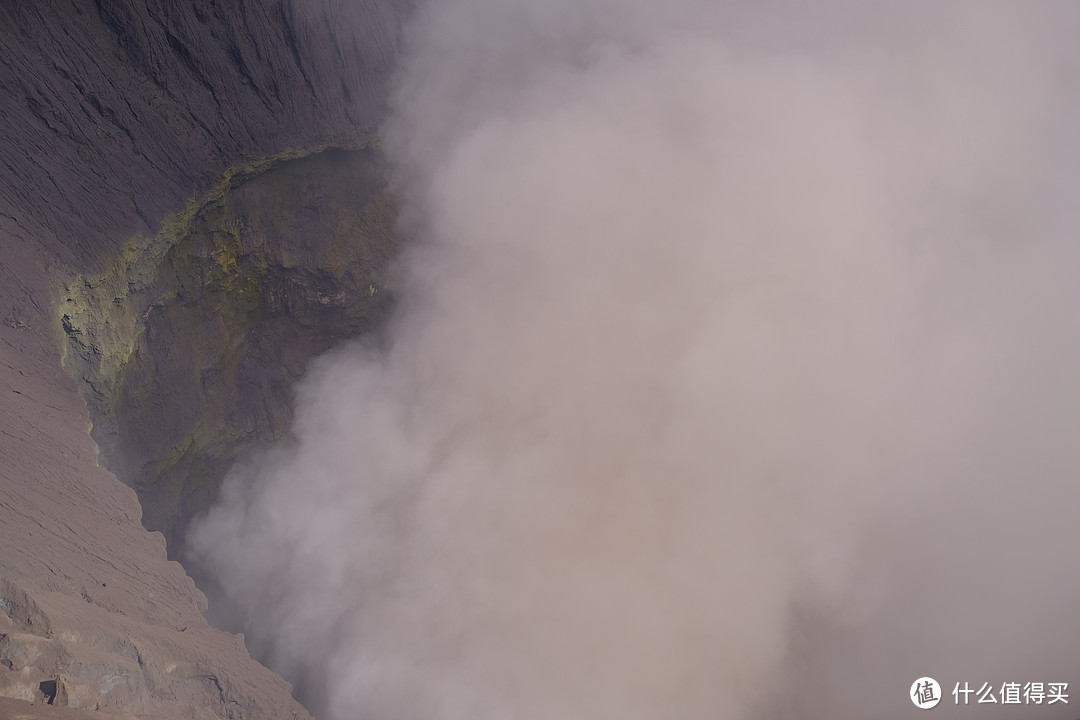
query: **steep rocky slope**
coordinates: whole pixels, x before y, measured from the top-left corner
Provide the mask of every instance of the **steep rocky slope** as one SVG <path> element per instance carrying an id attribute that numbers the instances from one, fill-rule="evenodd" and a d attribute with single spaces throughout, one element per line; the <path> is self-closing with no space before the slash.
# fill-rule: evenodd
<path id="1" fill-rule="evenodd" d="M 293 386 L 310 359 L 340 340 L 375 327 L 392 299 L 393 217 L 374 150 L 330 150 L 298 159 L 275 159 L 227 174 L 208 196 L 166 220 L 157 236 L 133 239 L 102 273 L 67 279 L 58 312 L 65 335 L 62 363 L 84 382 L 103 464 L 138 490 L 144 507 L 144 525 L 166 534 L 173 557 L 179 557 L 186 520 L 209 506 L 229 465 L 244 447 L 281 437 L 290 427 Z"/>
<path id="2" fill-rule="evenodd" d="M 0 161 L 6 177 L 0 185 L 0 232 L 7 260 L 0 271 L 0 287 L 15 299 L 15 312 L 25 324 L 44 314 L 40 268 L 62 265 L 100 272 L 131 236 L 156 234 L 163 219 L 182 209 L 193 193 L 210 189 L 228 169 L 251 157 L 272 157 L 287 149 L 309 150 L 327 145 L 351 147 L 368 140 L 384 110 L 387 78 L 394 55 L 403 2 L 391 0 L 308 0 L 234 3 L 109 0 L 47 0 L 36 3 L 0 3 L 0 125 L 4 130 Z"/>
<path id="3" fill-rule="evenodd" d="M 305 718 L 308 714 L 289 696 L 289 685 L 250 659 L 241 638 L 211 629 L 202 618 L 205 599 L 179 565 L 168 561 L 163 537 L 142 528 L 140 502 L 107 468 L 114 468 L 149 501 L 148 525 L 172 531 L 179 518 L 206 504 L 221 473 L 245 442 L 287 433 L 291 384 L 309 358 L 344 336 L 376 326 L 392 295 L 392 213 L 373 144 L 406 2 L 317 0 L 226 3 L 110 0 L 0 4 L 0 394 L 0 717 L 74 717 L 84 714 L 174 718 Z"/>
<path id="4" fill-rule="evenodd" d="M 308 716 L 290 697 L 288 684 L 250 659 L 241 638 L 210 628 L 201 615 L 206 600 L 178 563 L 166 561 L 164 537 L 140 527 L 140 508 L 134 493 L 96 465 L 96 448 L 87 434 L 86 410 L 76 391 L 75 382 L 46 359 L 34 359 L 32 334 L 5 326 L 0 332 L 0 633 L 0 696 L 73 707 L 121 710 L 138 715 L 197 718 L 304 718 Z"/>

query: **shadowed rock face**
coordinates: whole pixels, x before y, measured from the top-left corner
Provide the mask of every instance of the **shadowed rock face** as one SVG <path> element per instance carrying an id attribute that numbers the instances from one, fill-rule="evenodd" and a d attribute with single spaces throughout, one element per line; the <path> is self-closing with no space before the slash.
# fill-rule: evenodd
<path id="1" fill-rule="evenodd" d="M 27 304 L 40 306 L 39 272 L 25 273 L 22 268 L 62 263 L 87 271 L 100 270 L 131 235 L 155 233 L 162 219 L 182 208 L 194 191 L 207 188 L 246 156 L 268 157 L 288 148 L 354 146 L 370 136 L 384 111 L 386 85 L 395 51 L 403 2 L 392 0 L 309 0 L 253 2 L 90 0 L 0 3 L 0 122 L 5 138 L 0 145 L 0 232 L 5 248 L 19 247 L 18 257 L 4 264 L 0 285 Z"/>
<path id="2" fill-rule="evenodd" d="M 407 0 L 302 0 L 255 2 L 89 0 L 0 3 L 0 407 L 0 716 L 67 717 L 56 705 L 167 718 L 305 718 L 287 684 L 249 658 L 241 638 L 211 629 L 204 621 L 205 599 L 179 565 L 167 561 L 163 538 L 142 528 L 139 501 L 106 467 L 140 490 L 148 525 L 171 533 L 213 496 L 218 478 L 244 444 L 288 433 L 292 383 L 311 357 L 347 336 L 375 328 L 392 298 L 393 212 L 372 138 L 385 109 L 387 84 Z"/>
<path id="3" fill-rule="evenodd" d="M 66 283 L 58 314 L 66 335 L 63 364 L 83 380 L 103 464 L 140 492 L 146 528 L 165 532 L 172 557 L 182 558 L 183 533 L 188 520 L 209 506 L 228 467 L 244 447 L 280 438 L 290 428 L 293 384 L 304 373 L 308 360 L 340 341 L 377 326 L 393 296 L 391 265 L 395 248 L 392 212 L 374 150 L 329 150 L 299 159 L 277 160 L 257 169 L 229 175 L 200 205 L 165 222 L 157 236 L 132 240 L 103 274 L 81 275 Z"/>

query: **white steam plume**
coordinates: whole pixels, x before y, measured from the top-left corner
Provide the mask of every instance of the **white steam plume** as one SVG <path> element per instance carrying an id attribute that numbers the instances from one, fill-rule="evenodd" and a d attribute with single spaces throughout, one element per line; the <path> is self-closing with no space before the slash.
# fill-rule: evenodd
<path id="1" fill-rule="evenodd" d="M 939 715 L 995 711 L 952 706 L 953 682 L 1074 681 L 1080 695 L 1080 524 L 1077 520 L 1080 408 L 1077 87 L 1076 5 L 1049 3 L 728 3 L 595 0 L 445 0 L 422 9 L 412 27 L 388 137 L 416 244 L 410 253 L 402 303 L 386 347 L 356 345 L 321 359 L 301 388 L 294 443 L 239 467 L 191 541 L 275 667 L 292 677 L 322 677 L 324 690 L 304 698 L 328 719 L 702 720 L 896 718 L 918 713 L 906 696 L 916 676 L 935 675 L 947 692 Z M 1048 720 L 1070 715 L 1060 704 L 1037 709 Z"/>

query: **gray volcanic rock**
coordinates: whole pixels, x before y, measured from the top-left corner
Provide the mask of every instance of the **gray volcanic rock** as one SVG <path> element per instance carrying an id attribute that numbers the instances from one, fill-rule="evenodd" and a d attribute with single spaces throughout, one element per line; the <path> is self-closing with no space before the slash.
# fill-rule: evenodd
<path id="1" fill-rule="evenodd" d="M 87 0 L 0 3 L 0 167 L 6 175 L 0 185 L 0 245 L 5 261 L 0 270 L 0 289 L 18 298 L 16 313 L 34 315 L 41 311 L 40 272 L 23 272 L 28 263 L 36 269 L 60 263 L 93 272 L 133 234 L 154 233 L 162 218 L 180 208 L 193 191 L 208 186 L 228 167 L 247 155 L 273 155 L 287 148 L 323 145 L 352 146 L 370 136 L 384 112 L 387 79 L 395 53 L 403 2 L 392 0 L 310 0 L 254 2 Z"/>
<path id="2" fill-rule="evenodd" d="M 202 616 L 206 600 L 178 563 L 167 561 L 163 536 L 143 530 L 135 493 L 96 465 L 96 448 L 86 432 L 87 416 L 73 381 L 47 359 L 33 357 L 35 340 L 28 331 L 0 327 L 0 697 L 74 707 L 121 710 L 132 714 L 183 718 L 308 718 L 307 713 L 291 698 L 289 684 L 250 659 L 242 638 L 209 628 Z"/>
<path id="3" fill-rule="evenodd" d="M 23 701 L 4 697 L 0 697 L 0 718 L 7 720 L 103 720 L 103 718 L 115 718 L 119 720 L 129 720 L 134 717 L 128 713 L 111 713 L 64 708 L 37 703 L 33 704 Z"/>
<path id="4" fill-rule="evenodd" d="M 339 341 L 376 328 L 393 301 L 394 215 L 372 150 L 330 150 L 302 158 L 279 161 L 250 178 L 232 177 L 218 192 L 172 234 L 151 239 L 135 263 L 114 265 L 105 275 L 76 278 L 68 284 L 59 309 L 66 336 L 65 367 L 83 380 L 102 463 L 139 492 L 146 528 L 166 533 L 171 557 L 181 560 L 187 522 L 213 504 L 226 471 L 243 449 L 284 437 L 291 426 L 294 384 L 303 374 L 309 360 Z"/>
<path id="5" fill-rule="evenodd" d="M 241 637 L 211 629 L 202 617 L 206 600 L 179 564 L 167 560 L 163 536 L 145 531 L 136 494 L 100 465 L 79 383 L 60 367 L 62 348 L 69 347 L 59 308 L 72 278 L 92 278 L 123 265 L 116 258 L 142 238 L 163 238 L 163 224 L 220 187 L 237 189 L 236 206 L 208 205 L 220 220 L 188 236 L 191 251 L 179 258 L 204 272 L 202 276 L 154 275 L 190 287 L 189 297 L 200 296 L 199 277 L 214 279 L 219 293 L 253 280 L 266 281 L 246 296 L 255 309 L 237 319 L 265 317 L 260 302 L 281 297 L 284 279 L 319 302 L 340 290 L 318 286 L 327 278 L 353 277 L 334 270 L 347 253 L 320 249 L 309 274 L 287 253 L 307 252 L 288 237 L 270 243 L 258 225 L 258 184 L 221 183 L 238 168 L 267 167 L 282 158 L 302 159 L 330 148 L 357 149 L 368 143 L 385 109 L 387 79 L 397 48 L 398 27 L 410 0 L 279 0 L 235 2 L 151 0 L 46 0 L 0 3 L 0 470 L 0 718 L 103 717 L 298 719 L 310 717 L 290 696 L 290 685 L 251 659 Z M 163 324 L 126 341 L 141 343 L 145 353 L 168 349 L 165 328 L 210 311 L 180 304 L 166 314 L 149 284 L 144 294 Z M 316 352 L 328 342 L 326 328 L 315 328 L 306 352 Z M 362 291 L 375 281 L 360 273 L 349 281 Z M 262 261 L 277 261 L 284 272 L 266 274 Z M 87 367 L 102 347 L 86 342 Z M 372 306 L 340 304 L 340 316 Z M 266 334 L 255 339 L 269 347 L 275 339 Z"/>

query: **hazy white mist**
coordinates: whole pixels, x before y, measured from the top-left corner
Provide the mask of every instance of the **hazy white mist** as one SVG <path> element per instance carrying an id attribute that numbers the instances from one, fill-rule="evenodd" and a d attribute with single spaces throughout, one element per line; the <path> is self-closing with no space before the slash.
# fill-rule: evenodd
<path id="1" fill-rule="evenodd" d="M 421 9 L 411 27 L 385 143 L 397 170 L 412 246 L 388 343 L 351 346 L 320 359 L 300 390 L 295 442 L 237 467 L 220 504 L 196 527 L 191 544 L 244 616 L 249 639 L 286 677 L 305 678 L 305 700 L 327 720 L 655 720 L 834 720 L 917 716 L 907 691 L 916 676 L 934 675 L 946 689 L 937 716 L 1069 718 L 1080 701 L 1080 145 L 1080 5 L 1063 2 L 752 2 L 573 0 L 440 0 Z M 1073 706 L 953 708 L 954 683 L 1073 682 Z"/>

